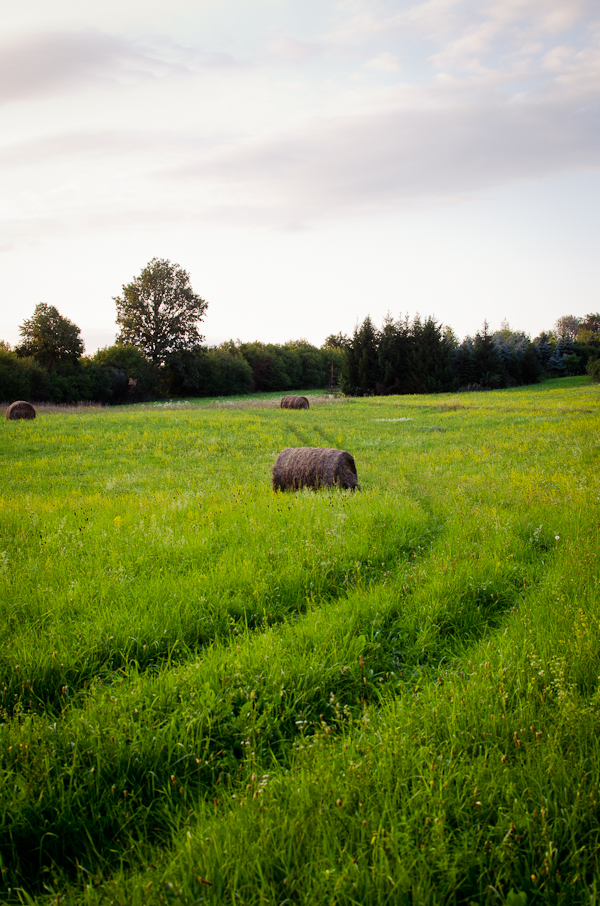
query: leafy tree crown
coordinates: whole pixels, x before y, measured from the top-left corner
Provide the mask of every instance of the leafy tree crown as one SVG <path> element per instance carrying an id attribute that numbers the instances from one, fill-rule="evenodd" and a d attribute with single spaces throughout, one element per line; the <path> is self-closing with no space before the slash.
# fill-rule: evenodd
<path id="1" fill-rule="evenodd" d="M 23 341 L 15 350 L 20 357 L 32 356 L 43 365 L 50 368 L 62 362 L 69 361 L 77 361 L 84 351 L 84 344 L 80 334 L 80 328 L 67 318 L 61 315 L 55 307 L 42 303 L 36 306 L 33 316 L 23 322 L 19 329 Z"/>
<path id="2" fill-rule="evenodd" d="M 114 298 L 117 308 L 117 323 L 121 328 L 117 339 L 118 343 L 134 345 L 142 351 L 146 357 L 156 364 L 162 364 L 169 356 L 200 344 L 204 338 L 199 332 L 198 325 L 205 313 L 208 303 L 193 291 L 188 272 L 166 259 L 153 258 L 137 277 L 122 288 L 122 294 Z"/>

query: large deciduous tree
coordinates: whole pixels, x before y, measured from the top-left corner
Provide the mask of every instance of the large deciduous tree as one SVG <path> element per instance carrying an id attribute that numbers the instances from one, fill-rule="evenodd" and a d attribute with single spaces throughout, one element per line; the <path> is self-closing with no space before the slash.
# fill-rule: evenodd
<path id="1" fill-rule="evenodd" d="M 23 341 L 15 350 L 19 357 L 25 357 L 32 356 L 43 366 L 50 368 L 65 362 L 76 362 L 83 353 L 84 345 L 80 335 L 80 328 L 67 318 L 61 315 L 55 307 L 42 303 L 36 306 L 33 316 L 23 322 L 19 329 Z"/>
<path id="2" fill-rule="evenodd" d="M 153 258 L 136 278 L 122 288 L 122 294 L 114 298 L 117 308 L 117 324 L 121 327 L 117 342 L 136 346 L 154 363 L 160 365 L 171 355 L 199 345 L 204 338 L 199 333 L 198 326 L 209 304 L 193 291 L 188 273 L 170 260 Z"/>
<path id="3" fill-rule="evenodd" d="M 579 317 L 572 315 L 567 315 L 559 318 L 556 322 L 554 330 L 557 337 L 567 339 L 573 341 L 576 337 L 581 324 L 581 320 Z"/>

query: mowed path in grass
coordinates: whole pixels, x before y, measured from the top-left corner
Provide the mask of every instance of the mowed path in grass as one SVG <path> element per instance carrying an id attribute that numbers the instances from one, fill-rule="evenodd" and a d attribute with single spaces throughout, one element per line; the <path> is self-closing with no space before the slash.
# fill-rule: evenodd
<path id="1" fill-rule="evenodd" d="M 97 903 L 342 903 L 593 902 L 600 836 L 598 823 L 600 759 L 600 607 L 598 589 L 600 390 L 580 378 L 502 392 L 357 400 L 315 398 L 308 412 L 234 402 L 40 413 L 34 422 L 5 422 L 0 437 L 0 660 L 2 676 L 0 864 L 6 901 Z M 272 492 L 269 469 L 286 445 L 346 448 L 356 459 L 361 491 Z"/>

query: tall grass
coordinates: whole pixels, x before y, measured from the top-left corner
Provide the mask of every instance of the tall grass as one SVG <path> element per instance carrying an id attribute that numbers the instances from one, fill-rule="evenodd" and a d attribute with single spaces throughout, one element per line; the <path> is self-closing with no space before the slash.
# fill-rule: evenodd
<path id="1" fill-rule="evenodd" d="M 600 845 L 600 806 L 599 390 L 580 379 L 564 379 L 524 390 L 450 396 L 336 400 L 299 412 L 239 403 L 236 409 L 165 406 L 41 413 L 34 422 L 5 422 L 0 440 L 3 479 L 0 503 L 0 645 L 2 720 L 0 727 L 0 893 L 7 903 L 407 903 L 595 903 Z M 272 493 L 269 470 L 281 448 L 302 445 L 348 448 L 356 460 L 362 491 Z"/>

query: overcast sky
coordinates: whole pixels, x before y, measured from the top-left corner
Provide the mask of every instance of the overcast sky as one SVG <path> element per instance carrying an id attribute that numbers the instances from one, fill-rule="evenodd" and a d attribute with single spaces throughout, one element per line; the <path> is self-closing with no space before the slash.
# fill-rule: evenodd
<path id="1" fill-rule="evenodd" d="M 278 342 L 304 337 L 319 346 L 329 333 L 348 332 L 369 313 L 378 326 L 386 314 L 433 315 L 461 337 L 475 333 L 486 319 L 493 330 L 504 321 L 535 336 L 563 315 L 600 311 L 600 7 L 597 0 L 149 0 L 22 0 L 2 9 L 0 48 L 0 338 L 18 343 L 18 327 L 40 301 L 53 305 L 80 326 L 88 353 L 115 340 L 115 296 L 153 257 L 168 258 L 188 270 L 194 290 L 209 302 L 203 329 L 209 344 L 232 338 Z"/>

